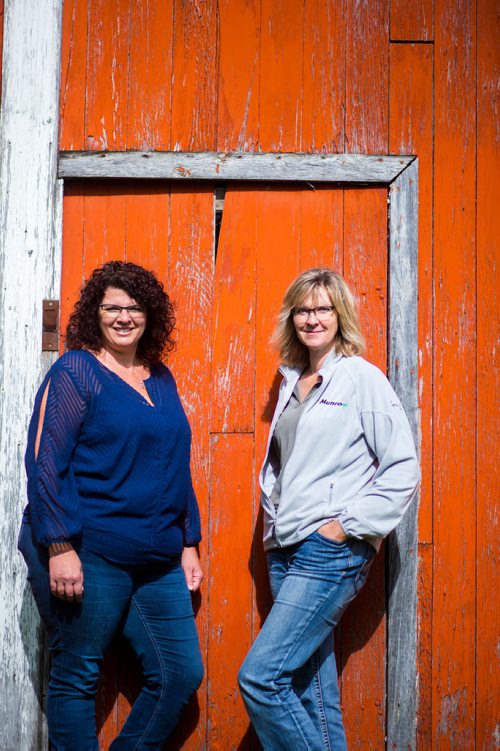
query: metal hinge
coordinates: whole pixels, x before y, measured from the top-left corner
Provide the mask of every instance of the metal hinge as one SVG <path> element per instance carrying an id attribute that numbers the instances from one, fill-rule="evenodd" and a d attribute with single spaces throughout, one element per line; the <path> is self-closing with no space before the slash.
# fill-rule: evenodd
<path id="1" fill-rule="evenodd" d="M 42 351 L 57 351 L 59 347 L 59 300 L 43 300 L 42 315 Z"/>

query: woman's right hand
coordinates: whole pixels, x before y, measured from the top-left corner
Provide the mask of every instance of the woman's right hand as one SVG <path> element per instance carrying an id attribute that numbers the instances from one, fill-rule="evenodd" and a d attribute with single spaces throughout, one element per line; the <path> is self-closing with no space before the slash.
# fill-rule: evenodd
<path id="1" fill-rule="evenodd" d="M 81 602 L 83 594 L 83 571 L 80 559 L 76 551 L 72 549 L 62 552 L 51 550 L 52 546 L 49 546 L 49 571 L 50 587 L 52 595 L 68 602 Z"/>

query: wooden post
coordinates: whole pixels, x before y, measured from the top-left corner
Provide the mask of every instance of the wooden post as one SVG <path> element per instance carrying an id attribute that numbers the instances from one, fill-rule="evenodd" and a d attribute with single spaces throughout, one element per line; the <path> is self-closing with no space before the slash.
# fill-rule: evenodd
<path id="1" fill-rule="evenodd" d="M 0 747 L 3 751 L 38 750 L 46 747 L 46 733 L 41 704 L 43 692 L 45 654 L 43 634 L 25 575 L 25 566 L 16 548 L 17 537 L 25 496 L 23 458 L 27 426 L 35 390 L 55 354 L 42 354 L 42 300 L 58 298 L 59 292 L 61 230 L 62 181 L 57 181 L 57 148 L 62 0 L 5 0 L 0 147 L 2 192 L 0 202 L 0 389 L 0 423 L 3 427 L 0 437 L 0 636 Z"/>
<path id="2" fill-rule="evenodd" d="M 388 570 L 388 638 L 387 663 L 387 748 L 396 751 L 416 751 L 417 687 L 417 587 L 418 531 L 417 520 L 418 504 L 415 499 L 401 523 L 389 537 L 388 546 L 389 565 Z M 403 405 L 413 431 L 415 443 L 419 447 L 418 424 L 417 333 L 417 283 L 418 213 L 418 167 L 416 160 L 390 185 L 389 240 L 390 305 L 389 310 L 389 378 Z"/>

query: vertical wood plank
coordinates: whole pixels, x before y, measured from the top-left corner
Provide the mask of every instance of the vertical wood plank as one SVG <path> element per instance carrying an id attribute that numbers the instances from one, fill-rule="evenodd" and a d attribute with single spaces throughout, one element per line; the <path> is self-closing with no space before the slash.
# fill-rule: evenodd
<path id="1" fill-rule="evenodd" d="M 352 153 L 386 153 L 388 141 L 388 68 L 389 46 L 389 0 L 346 0 L 346 25 L 347 31 L 346 54 L 346 107 L 345 150 Z"/>
<path id="2" fill-rule="evenodd" d="M 60 309 L 61 353 L 65 348 L 64 336 L 71 313 L 84 279 L 83 267 L 84 247 L 84 186 L 82 182 L 67 183 L 64 192 L 62 239 L 63 250 L 62 259 Z"/>
<path id="3" fill-rule="evenodd" d="M 84 214 L 84 246 L 83 269 L 85 280 L 95 268 L 110 260 L 119 259 L 124 259 L 126 243 L 126 219 L 127 201 L 126 188 L 122 187 L 118 188 L 113 184 L 95 181 L 88 181 L 85 185 Z"/>
<path id="4" fill-rule="evenodd" d="M 433 41 L 433 0 L 400 0 L 391 0 L 390 17 L 390 34 L 391 40 L 398 41 Z"/>
<path id="5" fill-rule="evenodd" d="M 415 153 L 419 155 L 418 280 L 418 299 L 422 302 L 418 307 L 419 356 L 418 361 L 418 384 L 421 443 L 421 480 L 418 516 L 419 541 L 426 544 L 433 542 L 433 527 L 432 489 L 433 485 L 433 435 L 432 431 L 433 409 L 433 308 L 427 301 L 432 300 L 433 290 L 432 268 L 433 264 L 432 230 L 433 212 L 433 177 L 432 173 L 433 131 L 432 117 L 433 103 L 433 49 L 428 45 L 397 44 L 391 46 L 390 69 L 390 153 Z M 418 638 L 420 642 L 418 654 L 418 678 L 419 694 L 417 747 L 424 751 L 432 746 L 431 710 L 432 702 L 432 664 L 429 658 L 429 640 L 432 629 L 432 599 L 432 566 L 426 566 L 419 575 L 418 598 Z M 428 563 L 430 554 L 428 548 L 422 548 L 419 560 L 422 566 Z"/>
<path id="6" fill-rule="evenodd" d="M 194 485 L 200 509 L 203 539 L 200 549 L 203 570 L 208 571 L 209 542 L 207 535 L 207 521 L 209 514 L 209 425 L 210 403 L 211 319 L 213 300 L 213 186 L 205 185 L 193 193 L 193 186 L 175 186 L 171 187 L 170 208 L 170 232 L 169 293 L 176 304 L 177 322 L 176 330 L 177 346 L 169 359 L 183 404 L 193 432 L 191 462 Z M 197 750 L 205 747 L 207 720 L 207 677 L 190 705 L 187 715 L 169 743 L 168 748 L 183 748 Z M 197 624 L 202 653 L 206 659 L 207 652 L 206 591 L 202 586 L 201 596 L 194 601 L 201 606 L 197 616 Z"/>
<path id="7" fill-rule="evenodd" d="M 217 110 L 217 0 L 208 0 L 201 4 L 189 2 L 185 0 L 174 0 L 173 73 L 171 111 L 171 149 L 190 151 L 215 151 L 217 128 L 216 116 Z"/>
<path id="8" fill-rule="evenodd" d="M 428 751 L 433 748 L 432 741 L 433 736 L 432 721 L 432 606 L 433 580 L 433 545 L 426 543 L 419 543 L 418 578 L 418 603 L 417 607 L 418 631 L 417 654 L 418 686 L 416 716 L 416 745 L 417 751 Z"/>
<path id="9" fill-rule="evenodd" d="M 128 97 L 127 126 L 126 141 L 128 149 L 159 149 L 168 150 L 170 145 L 171 110 L 170 105 L 172 70 L 173 6 L 173 0 L 158 2 L 154 0 L 131 4 L 129 53 L 130 67 L 130 75 Z"/>
<path id="10" fill-rule="evenodd" d="M 478 404 L 477 427 L 477 630 L 476 657 L 476 748 L 485 751 L 495 748 L 499 743 L 500 713 L 500 662 L 498 648 L 500 632 L 500 615 L 498 607 L 492 607 L 492 593 L 500 591 L 500 572 L 497 555 L 500 524 L 498 510 L 500 479 L 499 463 L 497 459 L 498 443 L 498 406 L 500 394 L 500 385 L 497 341 L 499 314 L 498 254 L 496 248 L 499 235 L 497 200 L 499 193 L 500 139 L 498 125 L 498 91 L 500 8 L 495 2 L 479 2 L 477 9 L 477 69 L 478 73 L 477 92 L 477 281 L 478 288 L 477 309 L 477 392 Z"/>
<path id="11" fill-rule="evenodd" d="M 233 150 L 242 151 L 254 150 L 258 142 L 258 116 L 259 94 L 260 52 L 260 3 L 255 0 L 220 0 L 218 5 L 219 17 L 219 74 L 218 97 L 217 149 L 222 152 Z"/>
<path id="12" fill-rule="evenodd" d="M 0 171 L 2 182 L 0 198 L 0 423 L 3 428 L 0 432 L 0 665 L 0 747 L 6 751 L 43 748 L 47 742 L 43 709 L 46 663 L 44 636 L 26 577 L 26 568 L 16 549 L 22 510 L 26 501 L 23 459 L 27 429 L 35 392 L 44 374 L 55 358 L 53 353 L 42 353 L 42 299 L 57 297 L 60 277 L 61 221 L 62 190 L 57 178 L 57 141 L 62 3 L 57 0 L 6 0 L 3 33 L 2 94 L 0 129 Z"/>
<path id="13" fill-rule="evenodd" d="M 390 153 L 419 154 L 419 172 L 418 263 L 418 286 L 420 299 L 424 301 L 432 299 L 432 154 L 433 144 L 432 121 L 433 53 L 429 45 L 396 44 L 391 46 L 390 139 Z M 433 397 L 432 378 L 433 353 L 432 348 L 432 305 L 421 304 L 418 311 L 419 351 L 419 407 L 421 411 L 422 449 L 422 477 L 419 516 L 419 539 L 423 542 L 432 542 L 432 401 Z"/>
<path id="14" fill-rule="evenodd" d="M 207 671 L 210 690 L 208 709 L 207 749 L 222 750 L 248 747 L 249 723 L 237 686 L 238 670 L 252 643 L 252 574 L 251 576 L 253 470 L 253 434 L 218 434 L 211 437 L 212 459 L 211 507 L 209 533 L 210 541 L 210 578 L 209 583 L 208 648 Z"/>
<path id="15" fill-rule="evenodd" d="M 63 4 L 63 14 L 61 64 L 59 143 L 61 149 L 84 149 L 87 142 L 85 138 L 85 108 L 87 81 L 87 62 L 88 0 L 66 0 Z"/>
<path id="16" fill-rule="evenodd" d="M 361 328 L 366 340 L 366 358 L 384 371 L 387 372 L 387 190 L 383 188 L 349 189 L 344 191 L 344 271 L 346 280 L 356 296 Z"/>
<path id="17" fill-rule="evenodd" d="M 475 440 L 476 410 L 474 395 L 476 384 L 475 186 L 476 84 L 475 66 L 476 30 L 475 26 L 476 4 L 472 1 L 457 0 L 452 4 L 442 0 L 435 0 L 435 44 L 434 264 L 435 268 L 434 362 L 435 394 L 434 443 L 434 540 L 435 544 L 433 610 L 433 741 L 439 749 L 472 748 L 474 744 L 475 682 L 476 536 Z"/>
<path id="18" fill-rule="evenodd" d="M 89 0 L 88 22 L 87 83 L 86 99 L 85 148 L 89 150 L 126 149 L 127 127 L 126 120 L 129 79 L 130 16 L 130 0 Z"/>
<path id="19" fill-rule="evenodd" d="M 253 432 L 254 426 L 255 293 L 256 191 L 250 190 L 229 190 L 226 194 L 218 247 L 215 277 L 213 327 L 212 389 L 211 432 Z"/>
<path id="20" fill-rule="evenodd" d="M 345 75 L 345 22 L 344 4 L 340 2 L 326 3 L 322 0 L 305 0 L 302 122 L 302 151 L 344 152 Z"/>
<path id="21" fill-rule="evenodd" d="M 343 190 L 316 186 L 315 190 L 308 187 L 300 192 L 300 271 L 315 267 L 329 267 L 342 274 L 343 268 Z"/>
<path id="22" fill-rule="evenodd" d="M 256 250 L 257 272 L 256 295 L 255 398 L 255 460 L 256 474 L 254 524 L 253 571 L 255 586 L 255 598 L 253 632 L 255 638 L 268 612 L 271 602 L 268 586 L 267 571 L 262 544 L 262 512 L 260 508 L 260 491 L 257 478 L 263 459 L 271 420 L 282 375 L 278 374 L 279 358 L 270 345 L 270 339 L 285 291 L 299 271 L 300 248 L 300 196 L 293 190 L 273 190 L 261 191 L 257 198 L 257 239 Z"/>
<path id="23" fill-rule="evenodd" d="M 387 696 L 387 744 L 394 749 L 416 749 L 417 645 L 417 630 L 418 498 L 414 498 L 403 519 L 388 539 L 388 574 L 387 585 L 388 597 Z M 390 247 L 389 260 L 390 284 L 389 329 L 390 339 L 389 378 L 405 410 L 413 435 L 414 442 L 418 447 L 417 298 L 418 192 L 418 162 L 416 159 L 390 186 Z"/>
<path id="24" fill-rule="evenodd" d="M 264 151 L 292 151 L 301 150 L 302 106 L 302 77 L 304 18 L 303 3 L 297 3 L 291 13 L 289 3 L 284 0 L 262 0 L 260 100 L 259 124 L 260 128 L 260 148 Z"/>
<path id="25" fill-rule="evenodd" d="M 125 256 L 127 261 L 131 261 L 152 270 L 163 284 L 168 294 L 169 231 L 170 225 L 169 215 L 170 205 L 169 183 L 162 181 L 134 181 L 127 186 L 128 192 L 126 210 L 126 249 Z"/>
<path id="26" fill-rule="evenodd" d="M 354 749 L 383 747 L 385 735 L 385 685 L 386 632 L 384 570 L 384 551 L 382 550 L 374 561 L 366 586 L 341 620 L 341 695 L 348 746 Z M 387 366 L 387 190 L 378 188 L 367 190 L 352 189 L 344 191 L 344 275 L 356 295 L 361 325 L 367 344 L 366 358 L 385 371 Z"/>

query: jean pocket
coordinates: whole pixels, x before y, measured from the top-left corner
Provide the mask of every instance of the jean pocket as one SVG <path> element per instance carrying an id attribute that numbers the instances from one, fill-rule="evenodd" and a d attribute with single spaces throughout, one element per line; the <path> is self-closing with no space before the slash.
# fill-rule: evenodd
<path id="1" fill-rule="evenodd" d="M 368 543 L 366 543 L 367 547 L 365 562 L 361 565 L 357 574 L 354 581 L 354 585 L 356 590 L 357 595 L 363 587 L 366 581 L 371 566 L 376 554 L 372 546 Z"/>

